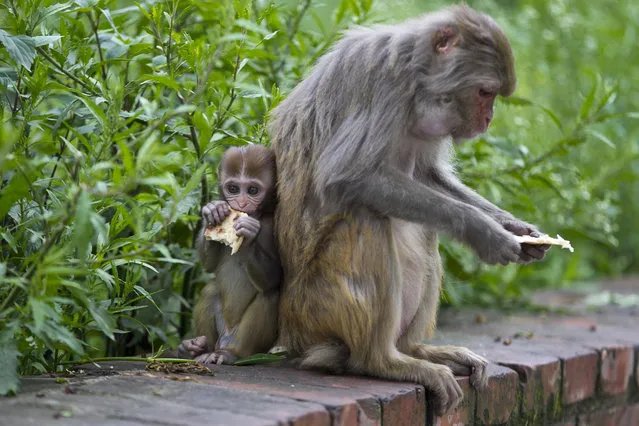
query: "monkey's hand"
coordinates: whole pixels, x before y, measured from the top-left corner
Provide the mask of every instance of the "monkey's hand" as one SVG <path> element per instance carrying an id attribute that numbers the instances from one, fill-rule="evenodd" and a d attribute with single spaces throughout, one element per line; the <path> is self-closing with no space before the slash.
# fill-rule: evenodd
<path id="1" fill-rule="evenodd" d="M 219 200 L 210 202 L 202 208 L 202 218 L 204 223 L 206 227 L 211 227 L 219 225 L 229 215 L 231 211 L 230 207 L 226 201 L 222 200 Z"/>
<path id="2" fill-rule="evenodd" d="M 225 364 L 229 365 L 234 363 L 237 359 L 237 356 L 230 351 L 224 349 L 220 349 L 216 351 L 209 353 L 205 353 L 195 358 L 196 362 L 203 364 Z"/>
<path id="3" fill-rule="evenodd" d="M 244 216 L 239 218 L 238 218 L 234 225 L 233 225 L 236 231 L 236 234 L 243 237 L 247 243 L 255 239 L 261 229 L 261 225 L 259 220 L 249 216 Z"/>
<path id="4" fill-rule="evenodd" d="M 518 236 L 527 235 L 534 237 L 539 237 L 540 235 L 536 228 L 532 225 L 512 217 L 513 218 L 505 218 L 498 221 L 505 229 Z M 529 263 L 535 260 L 540 260 L 544 258 L 546 252 L 550 247 L 550 245 L 537 245 L 522 243 L 521 246 L 521 251 L 519 261 L 521 263 Z"/>
<path id="5" fill-rule="evenodd" d="M 206 336 L 199 336 L 195 338 L 182 341 L 178 348 L 178 357 L 186 359 L 194 359 L 202 354 L 207 352 L 208 340 Z"/>
<path id="6" fill-rule="evenodd" d="M 512 233 L 508 232 L 493 219 L 482 213 L 486 220 L 472 220 L 466 223 L 465 240 L 477 254 L 481 260 L 489 264 L 500 264 L 505 265 L 520 261 L 522 250 L 521 246 L 514 237 Z"/>

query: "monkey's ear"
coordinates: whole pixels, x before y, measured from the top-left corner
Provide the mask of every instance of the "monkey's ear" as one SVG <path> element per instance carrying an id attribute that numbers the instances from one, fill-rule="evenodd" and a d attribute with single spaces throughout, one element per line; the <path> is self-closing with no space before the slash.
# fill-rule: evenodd
<path id="1" fill-rule="evenodd" d="M 461 37 L 459 33 L 456 29 L 451 26 L 447 26 L 437 30 L 434 35 L 432 40 L 432 44 L 434 52 L 438 54 L 447 54 L 451 52 L 456 47 L 461 43 Z"/>

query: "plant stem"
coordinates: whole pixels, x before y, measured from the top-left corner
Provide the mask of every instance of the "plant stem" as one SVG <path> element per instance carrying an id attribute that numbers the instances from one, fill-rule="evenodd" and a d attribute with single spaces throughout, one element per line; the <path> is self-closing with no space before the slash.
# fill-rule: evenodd
<path id="1" fill-rule="evenodd" d="M 41 47 L 37 47 L 37 52 L 41 55 L 57 68 L 61 72 L 69 78 L 81 86 L 86 90 L 92 94 L 96 94 L 94 90 L 88 85 L 67 71 L 53 58 L 43 49 Z"/>
<path id="2" fill-rule="evenodd" d="M 83 364 L 100 362 L 119 361 L 142 362 L 150 363 L 151 362 L 181 363 L 195 363 L 195 360 L 176 358 L 164 358 L 142 357 L 109 357 L 89 358 L 78 360 L 69 361 L 65 361 L 58 363 L 61 365 L 76 365 Z"/>

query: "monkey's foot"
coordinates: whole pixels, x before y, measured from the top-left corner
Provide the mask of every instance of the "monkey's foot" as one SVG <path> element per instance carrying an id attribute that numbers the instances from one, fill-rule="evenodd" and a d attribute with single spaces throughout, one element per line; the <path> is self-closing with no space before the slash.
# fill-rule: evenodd
<path id="1" fill-rule="evenodd" d="M 288 353 L 288 349 L 284 346 L 280 345 L 276 345 L 269 349 L 268 354 L 286 354 Z"/>
<path id="2" fill-rule="evenodd" d="M 482 389 L 487 387 L 488 382 L 487 367 L 488 361 L 484 358 L 476 354 L 467 348 L 452 346 L 444 346 L 438 347 L 434 346 L 420 345 L 415 348 L 412 352 L 413 356 L 438 364 L 448 366 L 456 376 L 470 376 L 470 382 L 473 387 L 477 389 Z"/>
<path id="3" fill-rule="evenodd" d="M 214 352 L 206 353 L 196 357 L 195 360 L 197 363 L 206 364 L 215 364 L 219 365 L 224 364 L 231 365 L 237 360 L 237 356 L 230 352 L 231 351 L 221 349 Z"/>
<path id="4" fill-rule="evenodd" d="M 185 340 L 179 345 L 178 350 L 178 354 L 180 358 L 193 359 L 207 352 L 208 340 L 206 336 L 199 336 L 194 338 Z"/>

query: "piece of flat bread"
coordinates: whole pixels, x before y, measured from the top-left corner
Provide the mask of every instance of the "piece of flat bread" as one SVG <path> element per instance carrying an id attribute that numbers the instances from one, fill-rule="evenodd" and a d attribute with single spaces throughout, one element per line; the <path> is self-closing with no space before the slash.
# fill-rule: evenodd
<path id="1" fill-rule="evenodd" d="M 563 239 L 559 234 L 555 239 L 545 234 L 538 237 L 533 237 L 528 235 L 520 236 L 515 236 L 515 237 L 519 243 L 535 244 L 539 245 L 543 244 L 556 245 L 560 246 L 562 248 L 567 249 L 571 252 L 574 252 L 573 246 L 572 248 L 570 241 Z"/>
<path id="2" fill-rule="evenodd" d="M 217 241 L 231 247 L 231 255 L 235 254 L 239 249 L 244 239 L 244 237 L 237 235 L 233 226 L 236 220 L 238 220 L 240 217 L 249 216 L 245 213 L 231 209 L 230 214 L 226 217 L 222 223 L 214 227 L 205 229 L 204 236 L 206 240 Z"/>

